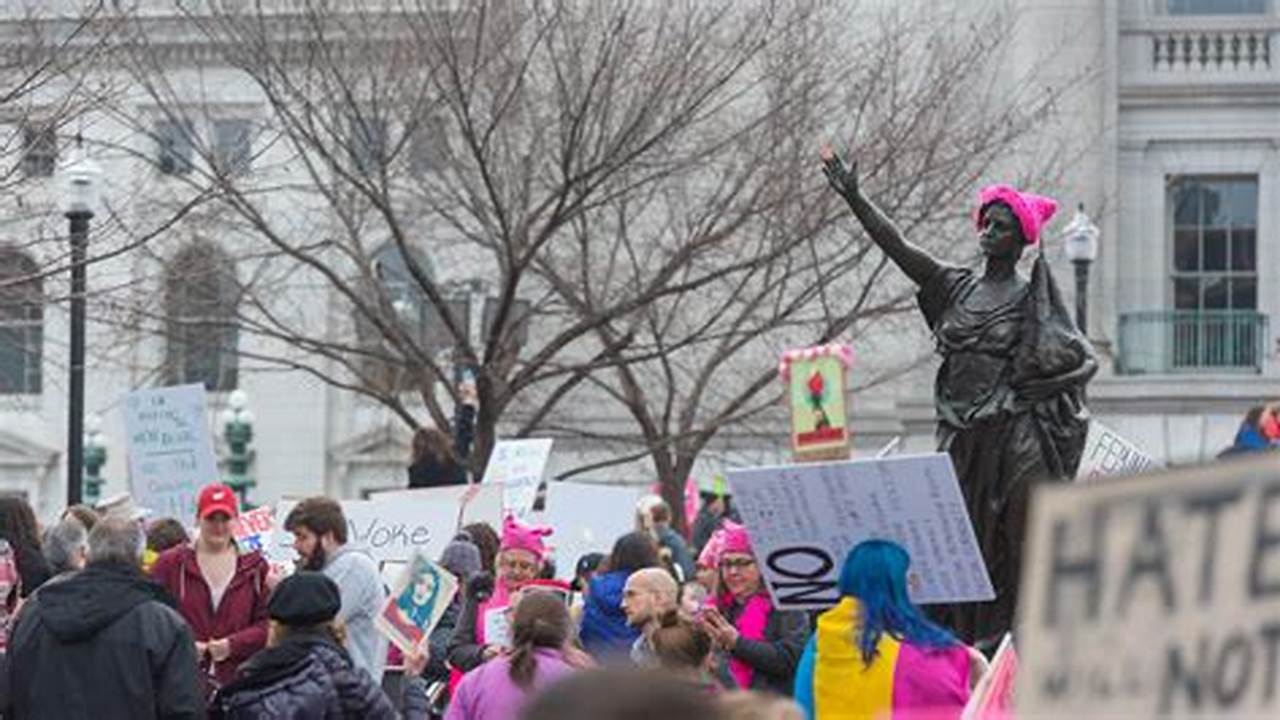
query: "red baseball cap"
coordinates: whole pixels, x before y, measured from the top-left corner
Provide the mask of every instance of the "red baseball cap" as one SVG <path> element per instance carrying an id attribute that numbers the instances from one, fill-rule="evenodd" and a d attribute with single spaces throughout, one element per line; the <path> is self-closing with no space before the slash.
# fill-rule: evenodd
<path id="1" fill-rule="evenodd" d="M 238 500 L 233 490 L 221 483 L 215 483 L 205 486 L 201 491 L 198 498 L 198 518 L 202 520 L 214 512 L 222 512 L 234 519 L 238 514 Z"/>

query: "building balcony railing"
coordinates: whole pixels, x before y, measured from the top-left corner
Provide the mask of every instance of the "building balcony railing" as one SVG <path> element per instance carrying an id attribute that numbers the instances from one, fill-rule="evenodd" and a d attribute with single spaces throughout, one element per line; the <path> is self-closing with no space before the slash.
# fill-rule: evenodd
<path id="1" fill-rule="evenodd" d="M 1125 375 L 1148 374 L 1215 373 L 1261 373 L 1268 345 L 1269 317 L 1253 311 L 1211 310 L 1207 311 L 1147 311 L 1122 314 L 1119 319 L 1117 372 Z"/>
<path id="2" fill-rule="evenodd" d="M 1277 82 L 1280 78 L 1280 59 L 1274 56 L 1280 49 L 1280 20 L 1272 16 L 1244 19 L 1233 17 L 1212 19 L 1162 18 L 1122 27 L 1120 34 L 1120 81 L 1123 88 L 1173 88 L 1190 85 L 1227 86 Z"/>

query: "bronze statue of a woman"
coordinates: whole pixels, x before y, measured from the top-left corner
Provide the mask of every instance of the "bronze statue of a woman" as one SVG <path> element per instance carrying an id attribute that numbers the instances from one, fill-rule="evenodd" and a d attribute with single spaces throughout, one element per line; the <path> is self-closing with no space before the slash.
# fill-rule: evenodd
<path id="1" fill-rule="evenodd" d="M 898 228 L 859 188 L 856 171 L 825 145 L 820 153 L 830 185 L 845 199 L 869 236 L 918 287 L 917 301 L 943 359 L 935 383 L 938 449 L 950 453 L 997 596 L 993 602 L 955 605 L 940 613 L 959 635 L 970 642 L 999 636 L 1013 625 L 1028 501 L 1032 487 L 1039 482 L 1067 481 L 1074 476 L 1084 447 L 1088 422 L 1083 389 L 1098 367 L 1094 352 L 1066 310 L 1041 252 L 1028 283 L 1015 270 L 1025 248 L 1038 242 L 1041 230 L 1056 210 L 1055 201 L 998 184 L 981 189 L 975 215 L 985 266 L 981 272 L 945 264 L 906 240 Z"/>

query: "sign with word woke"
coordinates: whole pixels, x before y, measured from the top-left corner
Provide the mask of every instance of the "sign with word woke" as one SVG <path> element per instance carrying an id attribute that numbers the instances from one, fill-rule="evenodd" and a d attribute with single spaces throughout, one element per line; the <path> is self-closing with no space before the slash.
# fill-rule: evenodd
<path id="1" fill-rule="evenodd" d="M 1091 482 L 1104 477 L 1131 475 L 1160 469 L 1161 465 L 1135 445 L 1095 419 L 1091 419 L 1084 449 L 1076 476 L 1076 482 Z"/>
<path id="2" fill-rule="evenodd" d="M 574 577 L 578 559 L 590 552 L 610 553 L 614 542 L 621 536 L 635 529 L 635 504 L 639 495 L 639 488 L 565 482 L 548 482 L 545 510 L 530 514 L 530 523 L 546 525 L 554 529 L 554 533 L 545 539 L 551 549 L 556 568 L 556 578 L 571 581 Z"/>
<path id="3" fill-rule="evenodd" d="M 1092 484 L 1042 485 L 1033 498 L 1016 628 L 1021 665 L 1016 695 L 1019 717 L 1203 718 L 1280 716 L 1280 458 L 1269 453 L 1261 458 Z"/>
<path id="4" fill-rule="evenodd" d="M 346 500 L 341 503 L 348 526 L 348 545 L 365 550 L 379 563 L 388 561 L 408 562 L 417 551 L 430 558 L 436 558 L 462 525 L 473 522 L 485 522 L 500 528 L 502 487 L 498 486 L 463 485 L 392 492 L 369 500 Z M 274 560 L 293 559 L 292 534 L 280 527 L 267 553 Z M 297 504 L 297 500 L 281 500 L 275 509 L 281 527 L 290 510 Z"/>
<path id="5" fill-rule="evenodd" d="M 522 518 L 531 511 L 549 458 L 553 443 L 553 439 L 520 439 L 516 440 L 499 440 L 491 453 L 482 482 L 486 484 L 501 483 L 505 489 L 504 507 Z"/>
<path id="6" fill-rule="evenodd" d="M 195 515 L 197 494 L 203 485 L 217 481 L 219 477 L 206 411 L 206 392 L 203 384 L 186 385 L 138 390 L 125 395 L 122 407 L 127 439 L 131 494 L 136 503 L 159 517 L 168 516 L 185 520 Z"/>
<path id="7" fill-rule="evenodd" d="M 762 572 L 776 606 L 789 609 L 817 609 L 835 604 L 839 598 L 837 582 L 846 554 L 857 544 L 867 539 L 888 539 L 905 547 L 911 555 L 911 598 L 917 604 L 987 601 L 995 598 L 949 455 L 934 454 L 759 468 L 729 471 L 729 485 L 742 516 L 751 533 Z"/>

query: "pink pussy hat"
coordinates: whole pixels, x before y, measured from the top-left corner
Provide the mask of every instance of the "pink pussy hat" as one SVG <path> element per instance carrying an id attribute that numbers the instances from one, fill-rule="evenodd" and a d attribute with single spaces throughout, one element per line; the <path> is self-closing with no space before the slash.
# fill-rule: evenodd
<path id="1" fill-rule="evenodd" d="M 1030 193 L 1021 192 L 1008 185 L 996 184 L 983 187 L 979 192 L 979 203 L 974 215 L 975 224 L 980 231 L 982 227 L 982 211 L 993 202 L 1002 202 L 1010 208 L 1019 222 L 1027 245 L 1034 245 L 1038 242 L 1041 231 L 1057 211 L 1058 203 L 1051 198 Z"/>
<path id="2" fill-rule="evenodd" d="M 719 533 L 721 537 L 719 552 L 721 558 L 724 554 L 733 553 L 754 554 L 750 536 L 745 526 L 726 519 Z"/>
<path id="3" fill-rule="evenodd" d="M 720 556 L 722 548 L 723 534 L 723 530 L 716 530 L 708 540 L 699 554 L 696 563 L 697 566 L 707 568 L 717 568 L 719 565 Z"/>
<path id="4" fill-rule="evenodd" d="M 518 549 L 527 551 L 534 554 L 538 559 L 543 559 L 546 554 L 546 548 L 542 538 L 549 536 L 554 532 L 551 528 L 544 526 L 535 526 L 523 524 L 512 515 L 508 514 L 504 520 L 500 546 L 500 550 Z"/>

